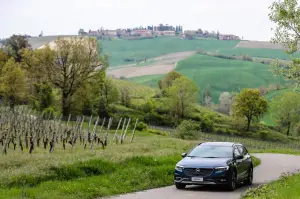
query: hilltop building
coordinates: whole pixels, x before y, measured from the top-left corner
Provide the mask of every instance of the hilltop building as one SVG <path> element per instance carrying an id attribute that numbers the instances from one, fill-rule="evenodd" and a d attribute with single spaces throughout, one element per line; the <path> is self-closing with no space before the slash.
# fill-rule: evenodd
<path id="1" fill-rule="evenodd" d="M 219 36 L 219 40 L 240 40 L 240 38 L 238 36 L 230 34 L 220 34 Z"/>

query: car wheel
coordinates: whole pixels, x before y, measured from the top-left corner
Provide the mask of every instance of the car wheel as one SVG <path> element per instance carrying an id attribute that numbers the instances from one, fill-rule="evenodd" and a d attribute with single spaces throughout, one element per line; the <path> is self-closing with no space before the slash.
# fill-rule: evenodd
<path id="1" fill-rule="evenodd" d="M 248 176 L 246 182 L 245 180 L 245 184 L 250 185 L 252 185 L 253 179 L 253 167 L 250 167 L 248 172 Z"/>
<path id="2" fill-rule="evenodd" d="M 233 170 L 229 176 L 228 179 L 227 189 L 230 191 L 234 191 L 236 188 L 236 172 Z"/>
<path id="3" fill-rule="evenodd" d="M 176 188 L 179 189 L 185 189 L 186 185 L 186 184 L 179 183 L 175 183 Z"/>

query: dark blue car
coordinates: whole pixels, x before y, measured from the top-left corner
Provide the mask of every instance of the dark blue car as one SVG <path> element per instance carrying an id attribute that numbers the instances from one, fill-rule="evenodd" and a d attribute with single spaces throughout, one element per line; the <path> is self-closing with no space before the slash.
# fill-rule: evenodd
<path id="1" fill-rule="evenodd" d="M 183 153 L 182 155 L 183 159 L 176 164 L 174 178 L 175 185 L 177 189 L 184 189 L 188 185 L 224 185 L 231 191 L 235 190 L 237 183 L 243 183 L 251 185 L 253 180 L 253 162 L 251 157 L 246 148 L 242 144 L 226 142 L 207 142 L 199 144 L 188 153 Z"/>

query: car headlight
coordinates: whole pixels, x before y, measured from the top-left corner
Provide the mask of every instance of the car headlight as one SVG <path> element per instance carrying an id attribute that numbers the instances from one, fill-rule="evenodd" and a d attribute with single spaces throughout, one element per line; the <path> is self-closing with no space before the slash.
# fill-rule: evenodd
<path id="1" fill-rule="evenodd" d="M 175 166 L 175 170 L 182 172 L 183 172 L 183 166 L 177 165 Z"/>
<path id="2" fill-rule="evenodd" d="M 229 166 L 225 166 L 223 167 L 216 167 L 215 170 L 218 171 L 227 171 L 229 168 Z"/>

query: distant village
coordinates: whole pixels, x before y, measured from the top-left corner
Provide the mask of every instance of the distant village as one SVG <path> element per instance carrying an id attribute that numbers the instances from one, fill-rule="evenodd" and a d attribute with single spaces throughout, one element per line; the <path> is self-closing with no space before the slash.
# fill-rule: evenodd
<path id="1" fill-rule="evenodd" d="M 123 29 L 110 30 L 102 28 L 95 30 L 84 31 L 84 29 L 80 29 L 78 32 L 78 35 L 83 36 L 93 36 L 98 38 L 96 39 L 110 39 L 114 38 L 135 39 L 152 38 L 160 36 L 178 36 L 184 39 L 191 40 L 199 38 L 212 38 L 222 40 L 241 40 L 239 36 L 234 35 L 230 34 L 221 34 L 218 32 L 213 31 L 211 32 L 204 30 L 200 29 L 196 30 L 187 30 L 183 31 L 183 27 L 179 25 L 180 26 L 175 26 L 159 24 L 158 26 L 152 26 L 142 27 Z"/>

